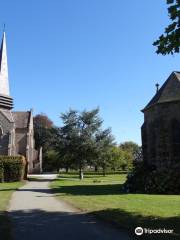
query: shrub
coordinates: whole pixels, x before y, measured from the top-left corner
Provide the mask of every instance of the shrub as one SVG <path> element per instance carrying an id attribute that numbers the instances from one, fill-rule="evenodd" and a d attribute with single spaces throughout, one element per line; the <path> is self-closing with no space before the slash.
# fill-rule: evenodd
<path id="1" fill-rule="evenodd" d="M 170 168 L 161 168 L 157 169 L 151 166 L 147 166 L 142 163 L 136 165 L 131 173 L 127 175 L 127 180 L 124 186 L 126 192 L 141 193 L 162 194 L 180 194 L 180 165 L 175 165 Z"/>
<path id="2" fill-rule="evenodd" d="M 4 179 L 5 182 L 9 182 L 22 180 L 24 177 L 24 172 L 26 163 L 24 157 L 20 156 L 0 156 L 0 158 L 1 166 L 3 170 L 2 172 Z"/>

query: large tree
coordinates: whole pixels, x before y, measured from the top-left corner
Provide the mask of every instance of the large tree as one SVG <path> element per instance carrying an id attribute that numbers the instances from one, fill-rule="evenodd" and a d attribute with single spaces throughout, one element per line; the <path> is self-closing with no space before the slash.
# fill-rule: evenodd
<path id="1" fill-rule="evenodd" d="M 61 114 L 61 118 L 63 122 L 63 126 L 59 130 L 59 152 L 62 157 L 63 161 L 67 163 L 67 165 L 77 167 L 79 170 L 79 176 L 81 180 L 83 177 L 83 170 L 85 166 L 90 165 L 94 162 L 97 157 L 99 153 L 100 145 L 102 146 L 102 141 L 107 140 L 110 130 L 106 130 L 102 131 L 101 127 L 102 121 L 98 114 L 100 113 L 98 108 L 90 111 L 86 111 L 80 112 L 73 110 L 69 110 L 68 112 Z"/>
<path id="2" fill-rule="evenodd" d="M 169 5 L 168 10 L 169 15 L 171 22 L 165 29 L 165 30 L 164 34 L 161 35 L 158 40 L 153 43 L 153 45 L 157 47 L 156 53 L 164 55 L 178 53 L 180 50 L 180 0 L 167 0 L 167 4 Z"/>

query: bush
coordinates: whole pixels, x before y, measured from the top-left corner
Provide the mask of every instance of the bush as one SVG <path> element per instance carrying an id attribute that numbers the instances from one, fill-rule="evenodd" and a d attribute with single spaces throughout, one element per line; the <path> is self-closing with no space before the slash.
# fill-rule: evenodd
<path id="1" fill-rule="evenodd" d="M 21 156 L 0 156 L 0 176 L 2 182 L 3 178 L 5 182 L 9 182 L 18 181 L 22 180 L 24 178 L 25 164 L 26 166 L 25 158 Z"/>
<path id="2" fill-rule="evenodd" d="M 170 168 L 158 168 L 160 169 L 151 166 L 147 166 L 142 163 L 136 165 L 131 173 L 127 175 L 127 180 L 124 186 L 126 192 L 140 193 L 161 194 L 180 194 L 180 165 L 175 165 Z"/>

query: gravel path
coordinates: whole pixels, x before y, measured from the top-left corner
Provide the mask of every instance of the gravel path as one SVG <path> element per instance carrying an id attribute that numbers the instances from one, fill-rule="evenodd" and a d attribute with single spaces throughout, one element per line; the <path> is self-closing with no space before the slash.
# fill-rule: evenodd
<path id="1" fill-rule="evenodd" d="M 8 211 L 11 219 L 13 228 L 12 233 L 14 240 L 117 240 L 127 240 L 132 239 L 125 233 L 118 230 L 107 224 L 102 223 L 98 221 L 93 217 L 81 212 L 67 204 L 56 199 L 49 188 L 48 185 L 51 180 L 57 176 L 55 175 L 41 175 L 42 178 L 36 181 L 31 181 L 15 192 L 13 194 Z"/>

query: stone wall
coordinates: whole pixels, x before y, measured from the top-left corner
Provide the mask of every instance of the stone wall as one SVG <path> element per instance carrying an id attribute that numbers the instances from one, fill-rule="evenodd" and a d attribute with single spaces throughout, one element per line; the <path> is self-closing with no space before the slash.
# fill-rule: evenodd
<path id="1" fill-rule="evenodd" d="M 12 122 L 9 121 L 3 113 L 3 112 L 0 111 L 0 155 L 8 155 L 9 136 L 11 131 L 12 130 L 14 126 Z"/>
<path id="2" fill-rule="evenodd" d="M 144 161 L 151 165 L 155 165 L 159 167 L 169 166 L 173 164 L 180 163 L 180 102 L 180 101 L 167 103 L 157 104 L 148 109 L 144 113 L 145 120 L 142 129 L 142 141 L 143 155 Z"/>
<path id="3" fill-rule="evenodd" d="M 15 140 L 16 148 L 16 153 L 22 155 L 26 157 L 26 153 L 27 137 L 27 129 L 17 129 L 15 130 L 16 136 Z"/>

